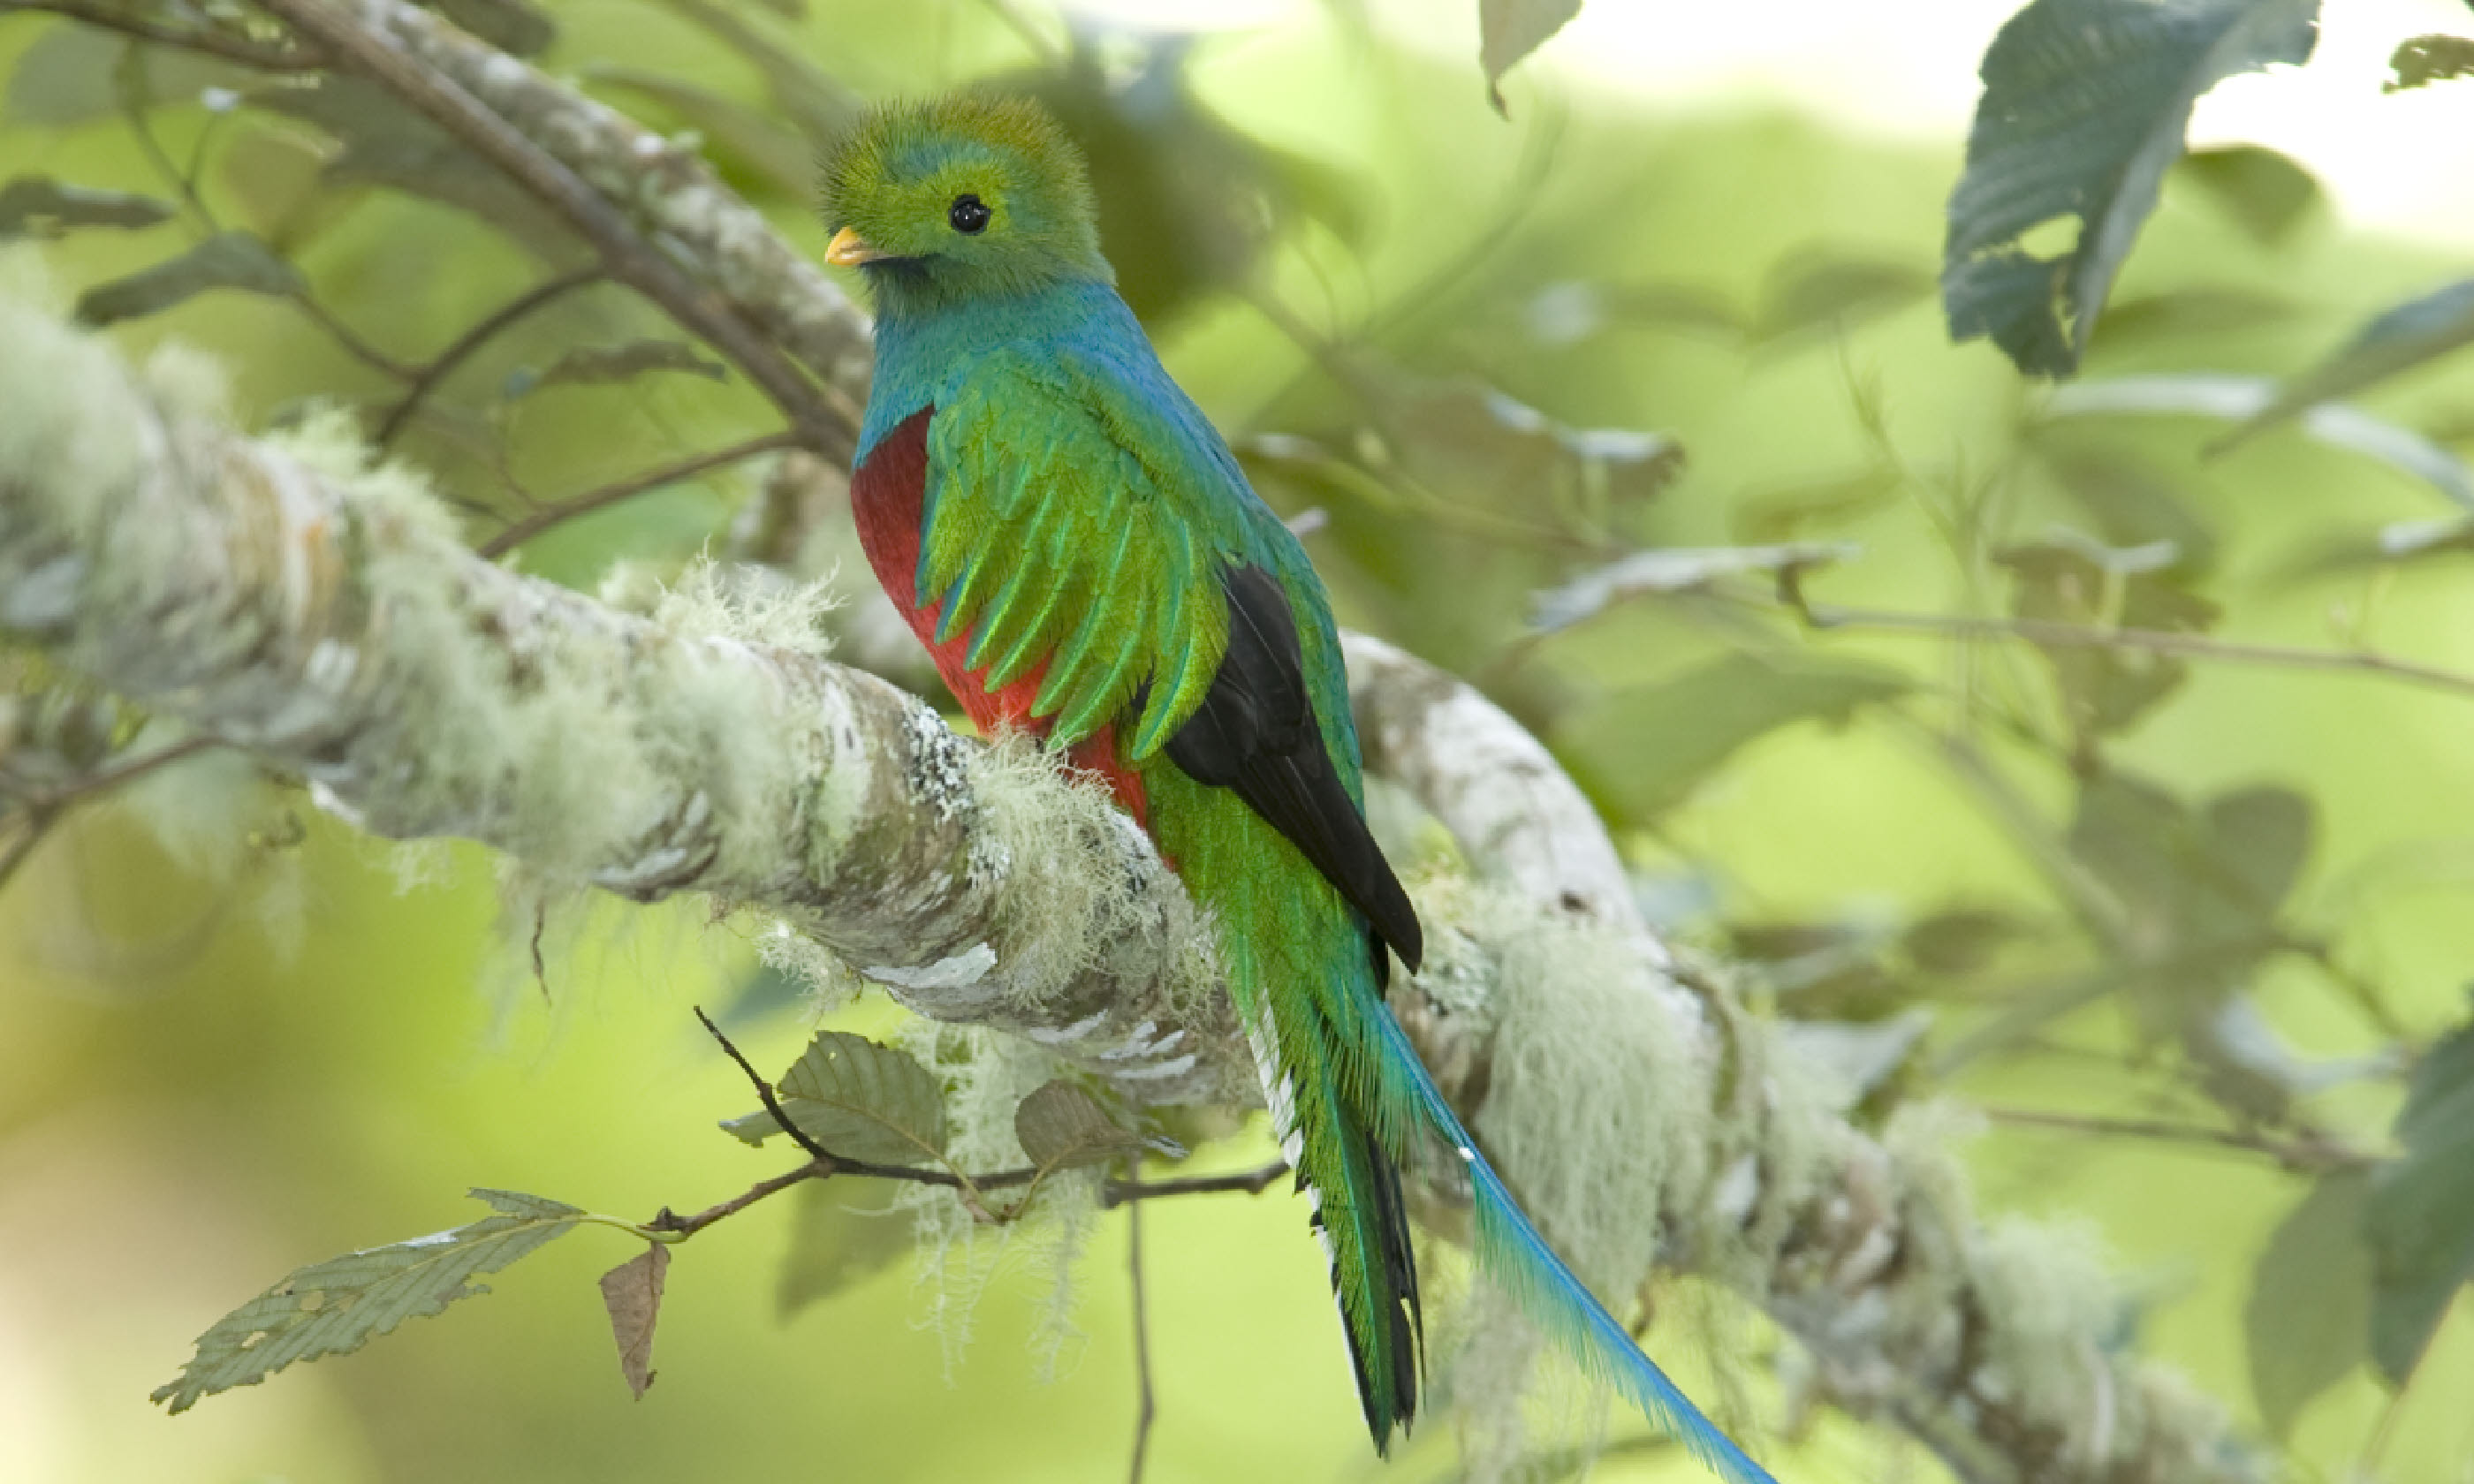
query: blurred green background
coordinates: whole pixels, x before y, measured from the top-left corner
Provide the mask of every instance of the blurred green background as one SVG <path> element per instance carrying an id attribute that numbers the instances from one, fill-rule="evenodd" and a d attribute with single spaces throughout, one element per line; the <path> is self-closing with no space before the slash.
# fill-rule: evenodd
<path id="1" fill-rule="evenodd" d="M 2123 1340 L 2179 1366 L 2307 1478 L 2474 1479 L 2474 1321 L 2449 1321 L 2400 1400 L 2365 1367 L 2263 1420 L 2250 1347 L 2359 1355 L 2360 1247 L 2328 1246 L 2324 1281 L 2254 1294 L 2254 1262 L 2314 1177 L 2244 1151 L 2100 1129 L 2138 1118 L 2384 1151 L 2406 1055 L 2462 1019 L 2474 937 L 2474 696 L 2370 674 L 1953 638 L 1947 622 L 2025 616 L 2203 632 L 2240 644 L 2377 652 L 2474 674 L 2474 595 L 2459 542 L 2382 553 L 2382 531 L 2454 514 L 2429 482 L 2289 429 L 2209 458 L 2219 426 L 2181 417 L 2061 417 L 1985 345 L 1950 346 L 1931 289 L 1959 143 L 1882 144 L 1761 99 L 1674 106 L 1548 72 L 1488 112 L 1458 9 L 1419 36 L 1342 4 L 1213 36 L 1145 36 L 1025 7 L 577 0 L 547 5 L 546 64 L 666 130 L 695 131 L 724 174 L 812 252 L 811 145 L 861 99 L 1004 76 L 1055 101 L 1095 156 L 1109 248 L 1175 371 L 1236 439 L 1268 499 L 1326 517 L 1309 542 L 1348 622 L 1471 677 L 1557 746 L 1617 826 L 1654 916 L 1796 1017 L 1878 1023 L 1921 1007 L 1927 1039 L 1865 1111 L 1940 1093 L 2083 1125 L 1993 1124 L 1968 1151 L 1987 1209 L 2084 1224 L 2128 1275 Z M 784 1321 L 776 1304 L 790 1203 L 738 1217 L 675 1255 L 650 1394 L 629 1400 L 592 1281 L 632 1246 L 588 1228 L 493 1281 L 494 1296 L 171 1419 L 146 1401 L 214 1318 L 300 1263 L 474 1219 L 466 1185 L 511 1186 L 637 1218 L 719 1200 L 780 1166 L 710 1128 L 749 1100 L 686 1009 L 729 1006 L 759 1065 L 787 1063 L 810 1025 L 696 910 L 571 909 L 538 986 L 477 849 L 391 851 L 229 758 L 206 755 L 68 815 L 0 894 L 0 1478 L 45 1484 L 1109 1477 L 1123 1471 L 1134 1406 L 1123 1213 L 1106 1218 L 1072 1273 L 1078 1302 L 1051 1380 L 1034 1344 L 1055 1282 L 1036 1233 L 1015 1240 L 958 1346 L 931 1317 L 937 1285 L 899 1261 Z M 36 250 L 61 298 L 173 256 L 213 225 L 255 231 L 303 271 L 321 307 L 388 357 L 416 363 L 528 284 L 578 260 L 572 242 L 452 204 L 473 179 L 414 167 L 368 101 L 302 102 L 245 75 L 158 53 L 135 74 L 111 41 L 54 18 L 0 14 L 6 170 L 167 197 L 123 113 L 132 89 L 198 207 L 146 230 L 78 232 Z M 1159 1202 L 1144 1218 L 1159 1406 L 1153 1480 L 1372 1477 L 1303 1208 L 1277 1194 Z M 2369 313 L 2464 271 L 2462 258 L 2353 230 L 2307 173 L 2254 152 L 2178 168 L 2098 331 L 2085 379 L 2191 371 L 2285 374 L 2324 353 Z M 673 333 L 618 290 L 568 295 L 475 357 L 400 441 L 487 532 L 541 501 L 767 429 L 746 388 L 686 371 L 600 385 L 547 374 L 567 350 Z M 400 387 L 280 299 L 216 291 L 119 328 L 133 352 L 176 337 L 226 362 L 244 426 L 285 420 L 315 397 L 384 408 Z M 1810 633 L 1756 579 L 1611 606 L 1564 632 L 1530 630 L 1530 596 L 1637 547 L 1854 541 L 1860 554 L 1805 576 L 1814 604 L 1937 618 L 1944 631 Z M 761 467 L 647 493 L 527 544 L 522 566 L 587 588 L 622 559 L 667 573 L 724 534 Z M 1940 1478 L 1916 1449 L 1831 1416 L 1774 1455 L 1783 1478 Z M 2474 376 L 2459 368 L 2383 388 L 2365 405 L 2460 455 L 2474 443 Z M 1452 1477 L 1450 1428 L 1428 1426 L 1391 1476 Z M 1699 1477 L 1668 1449 L 1612 1457 L 1597 1478 Z M 1704 1386 L 1683 1326 L 1652 1350 Z M 1266 1156 L 1258 1130 L 1203 1155 L 1232 1167 Z"/>

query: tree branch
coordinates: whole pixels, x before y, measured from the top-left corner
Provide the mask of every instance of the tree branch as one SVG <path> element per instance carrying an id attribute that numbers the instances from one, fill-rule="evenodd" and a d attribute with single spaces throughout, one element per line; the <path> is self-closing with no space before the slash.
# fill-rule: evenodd
<path id="1" fill-rule="evenodd" d="M 789 363 L 772 338 L 743 317 L 725 297 L 701 283 L 654 247 L 616 203 L 630 193 L 605 194 L 468 87 L 504 73 L 531 81 L 540 75 L 398 0 L 259 0 L 262 8 L 335 57 L 337 64 L 368 77 L 421 112 L 553 210 L 595 248 L 611 276 L 638 290 L 736 365 L 777 406 L 809 446 L 830 457 L 847 460 L 857 438 L 856 405 L 841 392 L 829 396 Z M 637 172 L 670 150 L 659 137 L 637 130 L 629 141 Z M 469 81 L 414 48 L 422 42 L 446 55 L 478 54 Z M 591 108 L 584 100 L 567 95 L 568 112 Z"/>
<path id="2" fill-rule="evenodd" d="M 467 120 L 468 142 L 499 137 L 520 184 L 567 188 L 546 165 L 594 189 L 643 227 L 626 229 L 636 246 L 657 237 L 664 252 L 691 265 L 697 286 L 674 302 L 668 292 L 645 292 L 700 335 L 702 328 L 681 307 L 713 301 L 817 376 L 810 391 L 839 436 L 817 451 L 847 465 L 872 367 L 868 321 L 815 262 L 791 247 L 695 155 L 403 0 L 275 0 L 288 10 L 325 10 L 377 42 L 384 54 L 421 64 L 498 121 Z"/>
<path id="3" fill-rule="evenodd" d="M 475 554 L 487 559 L 500 556 L 563 522 L 660 487 L 687 480 L 709 471 L 765 454 L 799 445 L 798 436 L 785 432 L 765 435 L 719 449 L 709 451 L 542 506 L 520 518 L 475 546 Z"/>

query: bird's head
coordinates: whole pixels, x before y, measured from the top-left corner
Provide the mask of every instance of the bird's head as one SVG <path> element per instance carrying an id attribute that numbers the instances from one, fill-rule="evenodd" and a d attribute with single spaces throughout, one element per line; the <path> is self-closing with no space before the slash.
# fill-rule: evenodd
<path id="1" fill-rule="evenodd" d="M 1028 99 L 962 95 L 929 102 L 892 104 L 872 109 L 826 161 L 824 213 L 833 235 L 827 261 L 863 268 L 883 313 L 894 314 L 1031 292 L 1064 280 L 1113 281 L 1099 249 L 1095 206 L 1081 155 L 1048 111 Z"/>

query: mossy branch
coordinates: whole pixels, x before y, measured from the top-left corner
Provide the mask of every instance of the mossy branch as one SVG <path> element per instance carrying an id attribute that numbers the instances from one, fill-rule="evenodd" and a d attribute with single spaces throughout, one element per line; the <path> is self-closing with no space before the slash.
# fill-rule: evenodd
<path id="1" fill-rule="evenodd" d="M 325 806 L 386 836 L 456 834 L 492 843 L 548 877 L 647 900 L 690 891 L 771 913 L 926 1015 L 1023 1033 L 1141 1102 L 1250 1101 L 1253 1080 L 1182 889 L 1096 790 L 1067 784 L 1036 758 L 959 740 L 923 704 L 870 676 L 761 638 L 764 626 L 716 609 L 704 633 L 673 611 L 640 617 L 474 558 L 416 479 L 367 458 L 340 418 L 281 439 L 243 439 L 211 416 L 209 379 L 179 356 L 133 374 L 111 347 L 21 303 L 0 303 L 0 629 L 161 712 L 303 776 Z M 1469 688 L 1376 641 L 1351 638 L 1348 651 L 1370 756 L 1447 825 L 1492 884 L 1435 883 L 1420 898 L 1435 931 L 1428 972 L 1400 989 L 1399 1009 L 1544 1227 L 1606 1293 L 1637 1291 L 1661 1267 L 1703 1273 L 1756 1300 L 1801 1342 L 1804 1395 L 1905 1425 L 1971 1477 L 2128 1481 L 2250 1477 L 2217 1411 L 2116 1345 L 2110 1284 L 2072 1242 L 2025 1225 L 1988 1229 L 1971 1209 L 1945 1126 L 1912 1115 L 1873 1139 L 1813 1094 L 1814 1076 L 1715 987 L 1693 993 L 1637 917 L 1605 831 L 1541 746 Z"/>

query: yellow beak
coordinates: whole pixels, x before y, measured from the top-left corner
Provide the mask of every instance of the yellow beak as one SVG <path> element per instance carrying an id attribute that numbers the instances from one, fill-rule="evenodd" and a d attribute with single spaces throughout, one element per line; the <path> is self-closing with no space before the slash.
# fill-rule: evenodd
<path id="1" fill-rule="evenodd" d="M 825 261 L 836 266 L 856 266 L 879 259 L 885 255 L 869 244 L 852 227 L 844 227 L 831 239 L 825 253 Z"/>

